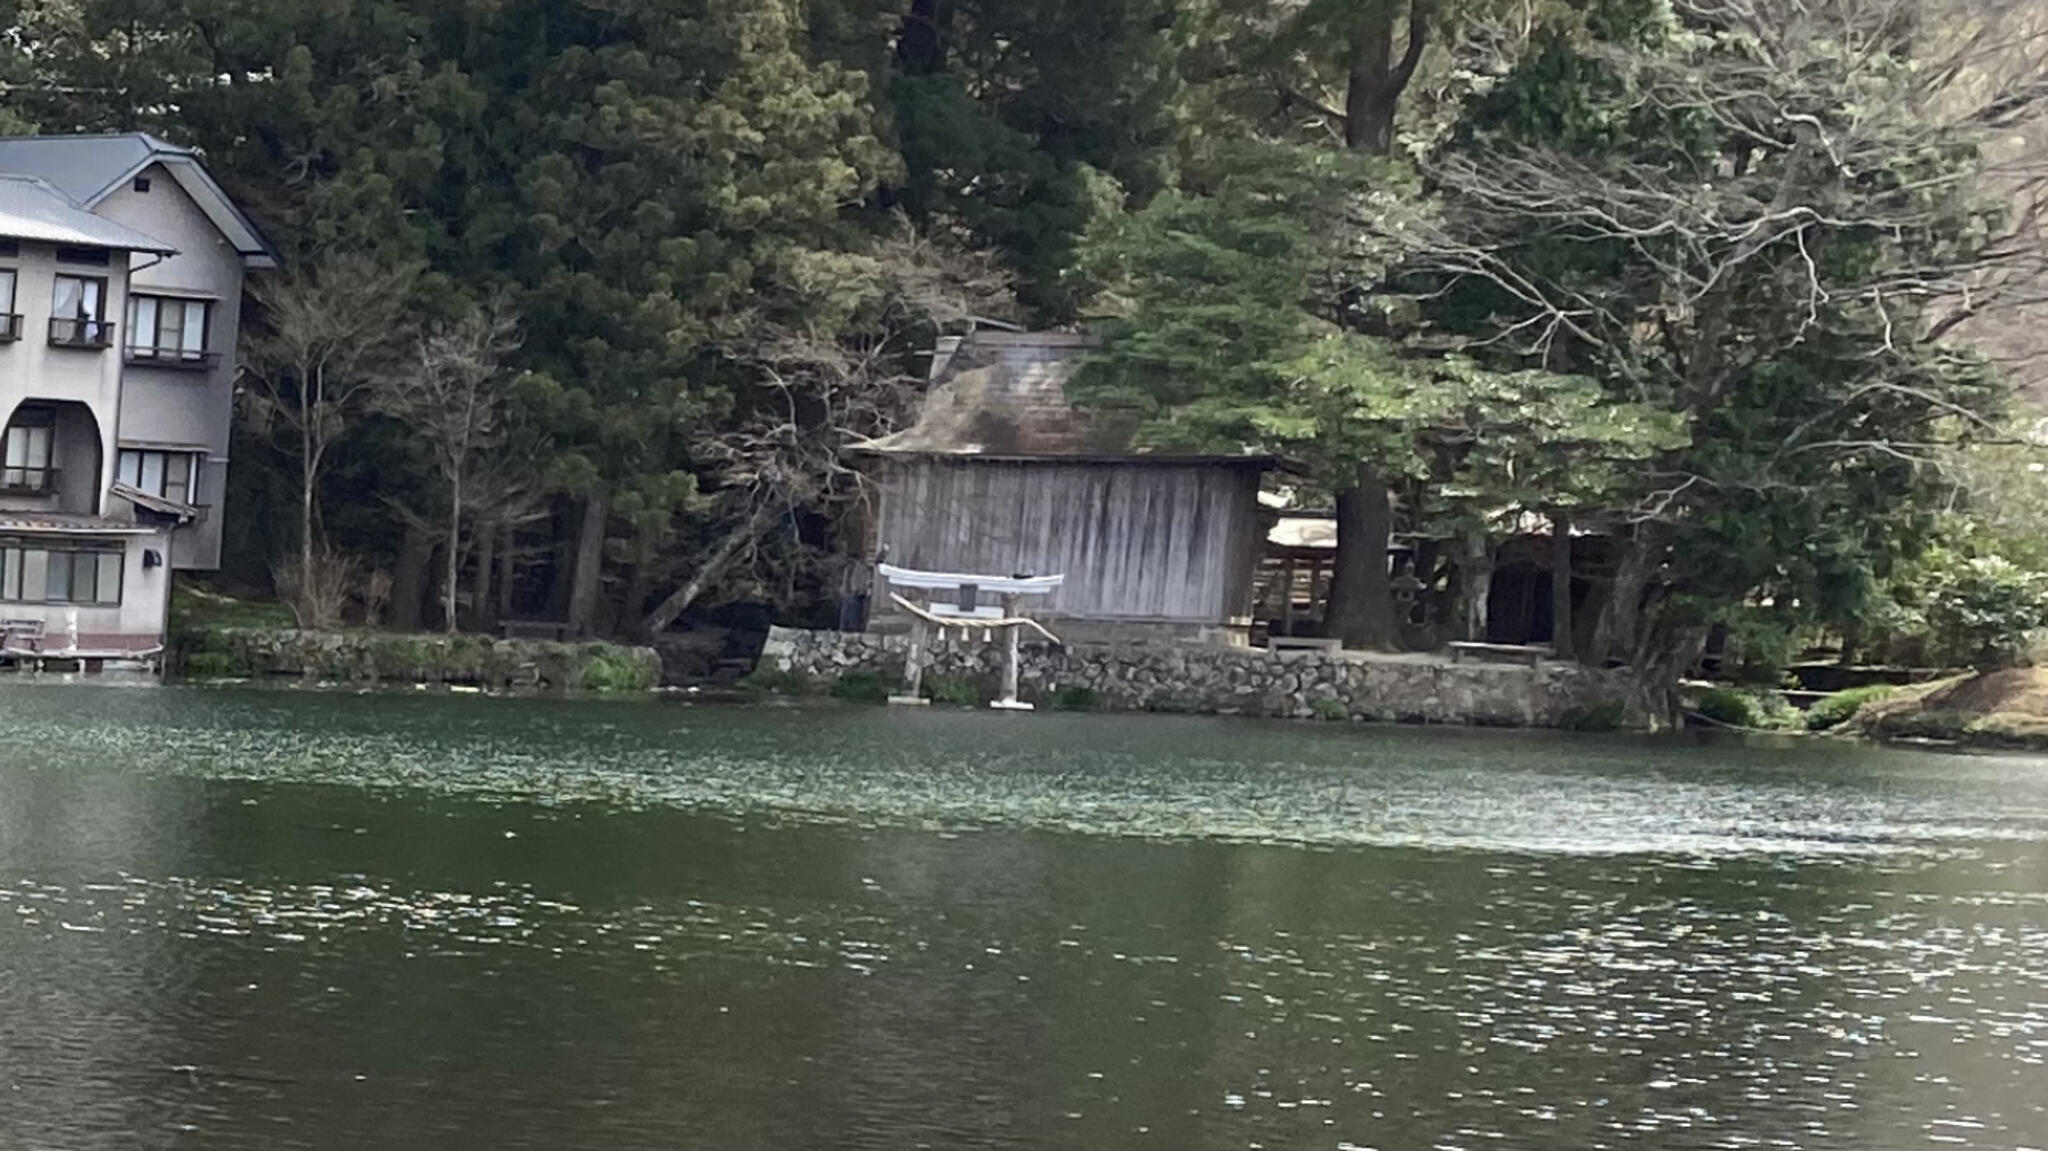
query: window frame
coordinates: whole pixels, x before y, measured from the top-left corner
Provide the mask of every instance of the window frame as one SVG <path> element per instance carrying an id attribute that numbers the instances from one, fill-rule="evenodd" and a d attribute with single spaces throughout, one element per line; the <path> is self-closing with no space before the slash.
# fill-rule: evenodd
<path id="1" fill-rule="evenodd" d="M 60 272 L 53 277 L 51 299 L 51 341 L 61 346 L 103 348 L 111 345 L 114 332 L 105 317 L 110 291 L 109 278 Z M 67 280 L 76 282 L 81 286 L 79 294 L 81 307 L 89 298 L 92 302 L 91 314 L 65 315 L 59 309 L 57 303 L 61 286 Z M 59 338 L 56 333 L 59 324 L 74 324 L 72 337 Z M 97 338 L 88 338 L 86 333 L 91 333 Z"/>
<path id="2" fill-rule="evenodd" d="M 22 317 L 17 308 L 20 282 L 20 271 L 17 266 L 0 266 L 0 281 L 4 281 L 4 288 L 0 291 L 0 324 L 0 342 L 14 342 L 20 339 Z"/>
<path id="3" fill-rule="evenodd" d="M 128 335 L 124 353 L 130 361 L 144 364 L 209 365 L 215 358 L 211 344 L 215 301 L 207 298 L 131 290 L 128 298 L 127 315 Z M 166 305 L 176 305 L 180 321 L 176 332 L 181 343 L 174 346 L 161 343 Z M 191 308 L 200 308 L 197 348 L 183 345 L 183 338 L 192 333 Z M 144 325 L 142 313 L 146 307 L 149 311 L 149 323 Z M 152 342 L 148 344 L 138 343 L 146 335 Z"/>
<path id="4" fill-rule="evenodd" d="M 0 433 L 0 490 L 18 493 L 47 494 L 54 489 L 56 470 L 55 413 L 53 409 L 25 404 L 16 410 Z M 18 463 L 16 459 L 17 432 L 23 446 Z M 41 448 L 41 463 L 34 462 L 38 443 Z M 29 483 L 29 473 L 38 474 L 38 483 Z"/>
<path id="5" fill-rule="evenodd" d="M 116 481 L 156 498 L 169 500 L 191 507 L 199 506 L 194 498 L 198 484 L 200 459 L 204 453 L 169 449 L 119 448 L 117 454 Z M 183 498 L 171 494 L 174 465 L 183 460 Z M 157 485 L 154 489 L 145 483 L 152 456 L 160 460 Z M 131 459 L 136 463 L 132 473 L 128 465 Z"/>
<path id="6" fill-rule="evenodd" d="M 26 540 L 0 541 L 0 603 L 87 608 L 118 608 L 123 604 L 127 565 L 125 548 L 103 547 L 59 547 L 37 546 Z M 40 598 L 27 597 L 31 555 L 42 555 L 44 595 Z M 52 576 L 59 568 L 62 564 L 64 595 L 51 596 Z M 91 580 L 91 597 L 80 599 L 74 592 L 85 580 Z M 112 574 L 111 598 L 102 575 Z"/>

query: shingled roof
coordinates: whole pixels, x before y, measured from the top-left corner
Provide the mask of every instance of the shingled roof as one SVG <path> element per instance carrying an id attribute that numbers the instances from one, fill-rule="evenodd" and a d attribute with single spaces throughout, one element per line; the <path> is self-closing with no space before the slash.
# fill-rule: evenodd
<path id="1" fill-rule="evenodd" d="M 1065 386 L 1094 342 L 1087 336 L 1067 333 L 984 331 L 969 336 L 955 348 L 941 345 L 931 387 L 917 422 L 908 429 L 855 445 L 854 453 L 871 455 L 1150 462 L 1214 462 L 1245 466 L 1271 466 L 1272 460 L 1247 456 L 1175 456 L 1133 448 L 1138 421 L 1122 413 L 1076 410 L 1066 397 Z"/>

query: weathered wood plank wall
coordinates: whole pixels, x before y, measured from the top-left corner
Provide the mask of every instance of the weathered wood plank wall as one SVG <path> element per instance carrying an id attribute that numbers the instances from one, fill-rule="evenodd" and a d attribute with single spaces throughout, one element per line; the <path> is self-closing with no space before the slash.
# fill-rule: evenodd
<path id="1" fill-rule="evenodd" d="M 901 458 L 881 466 L 877 538 L 897 565 L 921 569 L 994 574 L 1066 574 L 1067 584 L 1040 609 L 1048 615 L 1090 619 L 1157 620 L 1222 625 L 1247 611 L 1260 538 L 1259 475 L 1254 467 L 1119 463 L 967 461 Z"/>

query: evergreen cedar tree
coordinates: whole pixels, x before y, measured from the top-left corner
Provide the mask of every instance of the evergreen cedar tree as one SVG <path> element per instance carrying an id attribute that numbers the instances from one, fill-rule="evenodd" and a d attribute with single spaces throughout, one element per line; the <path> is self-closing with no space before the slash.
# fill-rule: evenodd
<path id="1" fill-rule="evenodd" d="M 1987 136 L 2025 137 L 2037 120 L 2028 37 L 1999 36 L 2006 0 L 1971 6 L 1976 24 L 1943 23 L 1949 0 L 1595 0 L 814 0 L 500 0 L 495 4 L 83 0 L 17 12 L 0 72 L 11 130 L 152 130 L 196 147 L 311 283 L 343 256 L 413 273 L 370 379 L 422 375 L 422 358 L 487 304 L 510 310 L 489 434 L 504 492 L 450 518 L 450 460 L 390 398 L 349 411 L 311 494 L 320 541 L 397 577 L 388 618 L 486 625 L 498 611 L 563 612 L 582 627 L 628 633 L 698 603 L 766 600 L 788 615 L 832 596 L 849 489 L 835 446 L 903 419 L 916 397 L 917 352 L 950 317 L 1003 310 L 1027 324 L 1092 323 L 1107 340 L 1074 389 L 1082 402 L 1136 406 L 1155 440 L 1285 452 L 1341 513 L 1336 630 L 1367 647 L 1401 642 L 1383 555 L 1396 528 L 1453 540 L 1455 627 L 1480 627 L 1486 543 L 1512 509 L 1579 526 L 1617 539 L 1620 556 L 1600 577 L 1589 660 L 1630 660 L 1668 680 L 1710 629 L 1762 611 L 1777 626 L 1858 630 L 1956 505 L 1938 455 L 2002 421 L 2010 384 L 1961 341 L 1985 316 L 1949 317 L 1957 285 L 2015 283 L 2040 246 L 2000 241 L 2037 220 L 1988 173 Z M 275 421 L 245 420 L 236 452 L 233 547 L 258 579 L 301 547 L 300 445 Z M 468 565 L 473 592 L 448 622 L 446 571 Z"/>

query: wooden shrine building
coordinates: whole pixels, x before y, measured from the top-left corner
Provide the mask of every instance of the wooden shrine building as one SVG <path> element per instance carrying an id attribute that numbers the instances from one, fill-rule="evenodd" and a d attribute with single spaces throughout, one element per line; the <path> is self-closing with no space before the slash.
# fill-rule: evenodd
<path id="1" fill-rule="evenodd" d="M 1081 335 L 983 330 L 961 341 L 943 340 L 935 356 L 931 386 L 917 423 L 903 431 L 861 444 L 852 451 L 873 483 L 862 555 L 914 570 L 1066 576 L 1036 613 L 1070 642 L 1176 640 L 1245 644 L 1249 637 L 1254 577 L 1270 520 L 1258 500 L 1262 475 L 1277 465 L 1270 457 L 1166 455 L 1133 448 L 1133 422 L 1113 414 L 1075 410 L 1064 388 L 1091 342 Z M 880 605 L 869 623 L 876 630 L 908 626 L 902 613 Z M 871 602 L 887 606 L 888 596 L 878 591 Z"/>

